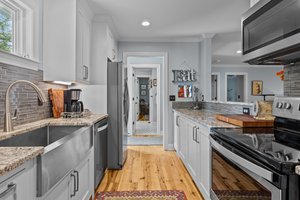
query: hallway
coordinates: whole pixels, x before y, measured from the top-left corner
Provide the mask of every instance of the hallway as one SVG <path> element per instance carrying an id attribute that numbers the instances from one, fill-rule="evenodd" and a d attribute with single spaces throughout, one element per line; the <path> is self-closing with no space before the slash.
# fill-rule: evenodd
<path id="1" fill-rule="evenodd" d="M 122 170 L 107 170 L 105 175 L 97 191 L 126 191 L 149 190 L 183 190 L 188 200 L 201 200 L 203 199 L 200 194 L 190 176 L 179 158 L 174 151 L 164 151 L 162 146 L 132 146 L 128 148 L 128 158 Z"/>

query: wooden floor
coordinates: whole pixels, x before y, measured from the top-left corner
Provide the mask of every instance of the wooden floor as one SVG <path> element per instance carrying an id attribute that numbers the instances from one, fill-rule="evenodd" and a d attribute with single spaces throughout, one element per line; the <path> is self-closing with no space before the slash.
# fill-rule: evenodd
<path id="1" fill-rule="evenodd" d="M 174 151 L 164 151 L 162 146 L 131 146 L 128 150 L 128 158 L 122 170 L 107 170 L 106 174 L 98 188 L 97 191 L 125 191 L 148 190 L 183 190 L 188 200 L 201 200 L 203 199 L 200 194 L 191 178 L 180 159 L 179 159 Z"/>

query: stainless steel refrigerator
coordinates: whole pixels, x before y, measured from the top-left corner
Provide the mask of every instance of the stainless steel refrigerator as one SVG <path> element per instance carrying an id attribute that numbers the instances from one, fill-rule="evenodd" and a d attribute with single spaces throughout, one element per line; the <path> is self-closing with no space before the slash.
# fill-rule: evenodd
<path id="1" fill-rule="evenodd" d="M 129 100 L 127 80 L 127 69 L 122 66 L 122 63 L 112 62 L 108 62 L 107 77 L 107 100 L 109 120 L 108 123 L 108 169 L 121 169 L 127 157 L 127 141 L 128 133 L 127 128 L 129 109 Z"/>

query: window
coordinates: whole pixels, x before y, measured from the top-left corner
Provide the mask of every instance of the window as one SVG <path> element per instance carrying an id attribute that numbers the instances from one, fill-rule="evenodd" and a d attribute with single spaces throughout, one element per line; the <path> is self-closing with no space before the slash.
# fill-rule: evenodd
<path id="1" fill-rule="evenodd" d="M 11 9 L 6 5 L 2 2 L 0 2 L 0 49 L 9 52 L 13 52 L 14 48 L 13 47 L 14 43 L 13 42 L 13 28 L 14 24 L 13 23 L 14 13 L 12 9 Z"/>
<path id="2" fill-rule="evenodd" d="M 19 0 L 0 0 L 0 50 L 8 52 L 14 54 L 27 58 L 31 58 L 33 53 L 33 22 L 33 11 L 30 7 Z"/>

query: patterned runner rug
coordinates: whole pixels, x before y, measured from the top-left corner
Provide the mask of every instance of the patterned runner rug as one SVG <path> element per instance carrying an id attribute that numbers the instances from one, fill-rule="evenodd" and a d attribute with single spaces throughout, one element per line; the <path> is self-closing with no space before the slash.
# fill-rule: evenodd
<path id="1" fill-rule="evenodd" d="M 187 200 L 187 199 L 183 191 L 171 190 L 166 190 L 162 191 L 131 191 L 111 192 L 99 192 L 99 193 L 94 196 L 96 196 L 95 200 Z"/>

